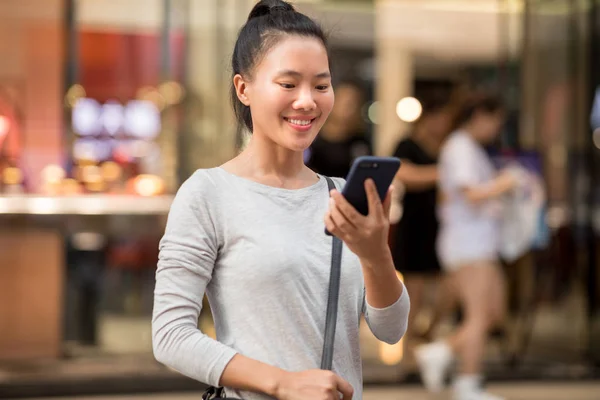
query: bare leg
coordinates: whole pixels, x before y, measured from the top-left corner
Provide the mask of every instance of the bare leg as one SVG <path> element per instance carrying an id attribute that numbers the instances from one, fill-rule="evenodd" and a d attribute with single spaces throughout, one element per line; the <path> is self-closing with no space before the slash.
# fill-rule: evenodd
<path id="1" fill-rule="evenodd" d="M 456 283 L 460 299 L 464 307 L 465 317 L 457 332 L 447 341 L 453 350 L 461 358 L 461 374 L 468 375 L 478 374 L 481 370 L 481 366 L 490 322 L 489 314 L 490 310 L 490 293 L 496 277 L 495 267 L 491 265 L 470 265 L 462 267 L 453 273 L 453 279 Z"/>
<path id="2" fill-rule="evenodd" d="M 489 328 L 492 329 L 495 327 L 502 326 L 506 316 L 507 302 L 506 280 L 500 265 L 494 265 L 491 269 L 493 270 L 490 276 L 491 281 L 489 297 Z"/>
<path id="3" fill-rule="evenodd" d="M 462 400 L 466 399 L 473 400 L 500 400 L 500 398 L 481 391 L 481 372 L 486 343 L 489 330 L 494 320 L 501 317 L 504 308 L 498 305 L 503 304 L 503 283 L 501 272 L 494 262 L 482 261 L 461 267 L 450 275 L 456 295 L 465 311 L 463 321 L 454 335 L 447 339 L 418 347 L 415 352 L 423 382 L 428 390 L 434 392 L 439 392 L 443 387 L 444 378 L 454 355 L 457 355 L 461 362 L 460 371 L 454 382 L 454 398 Z"/>

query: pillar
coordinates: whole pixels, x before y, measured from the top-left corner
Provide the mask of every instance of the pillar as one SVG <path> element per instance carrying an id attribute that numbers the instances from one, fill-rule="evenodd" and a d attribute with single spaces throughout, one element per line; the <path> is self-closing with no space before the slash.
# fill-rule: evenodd
<path id="1" fill-rule="evenodd" d="M 187 143 L 184 158 L 189 172 L 197 168 L 211 167 L 225 162 L 236 154 L 236 125 L 230 103 L 229 90 L 231 79 L 230 59 L 238 31 L 245 22 L 248 14 L 255 1 L 247 0 L 242 1 L 232 0 L 198 0 L 191 2 L 187 70 L 187 86 L 192 92 L 193 100 L 187 123 Z"/>
<path id="2" fill-rule="evenodd" d="M 407 132 L 409 128 L 408 124 L 400 120 L 396 113 L 396 105 L 402 98 L 413 95 L 414 77 L 413 54 L 407 43 L 395 35 L 394 24 L 398 22 L 394 17 L 395 11 L 390 5 L 394 2 L 381 0 L 375 3 L 375 35 L 376 73 L 375 98 L 377 105 L 377 121 L 374 137 L 374 150 L 376 155 L 391 155 L 397 144 Z"/>

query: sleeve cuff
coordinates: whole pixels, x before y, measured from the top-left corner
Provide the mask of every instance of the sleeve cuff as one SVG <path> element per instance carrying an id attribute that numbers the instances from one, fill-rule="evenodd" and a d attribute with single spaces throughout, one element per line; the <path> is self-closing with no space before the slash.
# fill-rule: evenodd
<path id="1" fill-rule="evenodd" d="M 366 308 L 365 318 L 370 329 L 377 339 L 390 344 L 395 344 L 403 337 L 406 331 L 408 323 L 408 317 L 410 309 L 410 300 L 406 288 L 403 283 L 403 289 L 402 293 L 396 302 L 384 308 L 376 308 L 370 305 L 365 298 Z"/>
<path id="2" fill-rule="evenodd" d="M 223 354 L 219 357 L 209 369 L 211 372 L 209 375 L 207 383 L 212 386 L 218 387 L 220 383 L 223 373 L 225 369 L 234 356 L 239 353 L 235 350 L 228 347 L 223 350 Z"/>

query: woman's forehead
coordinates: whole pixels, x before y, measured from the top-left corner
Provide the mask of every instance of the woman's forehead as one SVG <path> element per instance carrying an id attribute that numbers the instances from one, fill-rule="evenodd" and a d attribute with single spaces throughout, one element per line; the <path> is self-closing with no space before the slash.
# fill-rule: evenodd
<path id="1" fill-rule="evenodd" d="M 269 50 L 258 67 L 258 69 L 266 70 L 272 75 L 291 76 L 305 78 L 330 78 L 328 55 L 324 45 L 319 39 L 310 37 L 304 37 L 296 35 L 290 35 L 283 38 Z"/>

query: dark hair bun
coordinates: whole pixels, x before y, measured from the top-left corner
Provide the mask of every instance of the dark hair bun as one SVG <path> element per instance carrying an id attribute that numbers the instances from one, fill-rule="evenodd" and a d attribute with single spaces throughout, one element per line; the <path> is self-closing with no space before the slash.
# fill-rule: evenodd
<path id="1" fill-rule="evenodd" d="M 263 16 L 269 15 L 276 12 L 296 12 L 293 6 L 287 2 L 280 0 L 261 0 L 254 6 L 249 15 L 248 20 L 249 21 L 252 19 L 257 18 Z"/>

